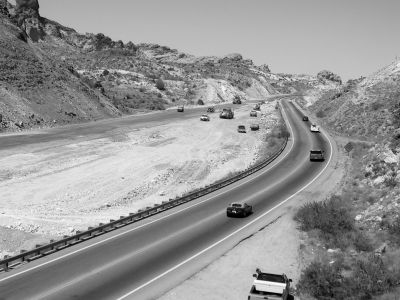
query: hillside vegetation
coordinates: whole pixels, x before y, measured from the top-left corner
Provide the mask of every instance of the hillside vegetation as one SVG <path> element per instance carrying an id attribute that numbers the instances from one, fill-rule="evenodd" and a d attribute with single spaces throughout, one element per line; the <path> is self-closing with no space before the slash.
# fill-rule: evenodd
<path id="1" fill-rule="evenodd" d="M 349 81 L 343 86 L 325 93 L 309 108 L 334 134 L 346 137 L 346 148 L 351 159 L 351 166 L 342 190 L 336 195 L 322 202 L 305 204 L 296 217 L 301 229 L 307 232 L 317 257 L 303 272 L 298 287 L 301 293 L 317 299 L 399 299 L 400 291 L 400 258 L 399 253 L 400 237 L 400 128 L 400 61 L 396 61 L 368 77 Z"/>

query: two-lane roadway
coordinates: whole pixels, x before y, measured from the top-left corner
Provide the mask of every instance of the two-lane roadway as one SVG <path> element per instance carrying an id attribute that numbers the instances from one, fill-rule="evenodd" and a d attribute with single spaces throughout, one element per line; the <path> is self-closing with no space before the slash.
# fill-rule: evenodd
<path id="1" fill-rule="evenodd" d="M 332 146 L 327 138 L 322 134 L 311 133 L 309 128 L 310 122 L 302 122 L 302 115 L 289 101 L 281 100 L 283 110 L 291 132 L 290 140 L 286 149 L 278 159 L 267 168 L 237 183 L 180 207 L 163 213 L 141 222 L 110 233 L 21 267 L 11 272 L 0 274 L 0 299 L 152 299 L 174 286 L 177 282 L 177 277 L 183 280 L 192 274 L 193 264 L 207 264 L 201 258 L 224 249 L 224 245 L 228 245 L 265 225 L 265 220 L 268 213 L 306 187 L 325 170 L 331 156 Z M 226 208 L 228 204 L 236 201 L 245 201 L 254 206 L 254 214 L 246 218 L 226 218 Z M 326 162 L 309 162 L 309 149 L 322 149 L 326 151 Z"/>

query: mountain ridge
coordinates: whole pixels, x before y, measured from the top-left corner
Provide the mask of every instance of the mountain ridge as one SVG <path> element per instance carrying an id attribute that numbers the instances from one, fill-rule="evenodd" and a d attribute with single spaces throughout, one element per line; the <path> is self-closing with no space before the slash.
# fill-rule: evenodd
<path id="1" fill-rule="evenodd" d="M 2 72 L 0 90 L 3 100 L 0 104 L 2 119 L 0 130 L 19 130 L 35 127 L 49 127 L 137 113 L 143 111 L 164 109 L 178 104 L 191 105 L 230 102 L 236 97 L 240 97 L 243 101 L 254 99 L 264 99 L 271 95 L 294 92 L 304 89 L 310 89 L 317 85 L 327 85 L 316 76 L 305 77 L 287 74 L 273 74 L 267 65 L 256 66 L 250 59 L 244 59 L 239 53 L 229 54 L 223 57 L 198 57 L 156 44 L 115 41 L 101 33 L 95 34 L 81 34 L 73 29 L 39 15 L 39 1 L 20 0 L 15 7 L 5 0 L 0 0 L 1 19 L 0 52 Z M 156 81 L 162 81 L 162 88 L 157 87 Z"/>

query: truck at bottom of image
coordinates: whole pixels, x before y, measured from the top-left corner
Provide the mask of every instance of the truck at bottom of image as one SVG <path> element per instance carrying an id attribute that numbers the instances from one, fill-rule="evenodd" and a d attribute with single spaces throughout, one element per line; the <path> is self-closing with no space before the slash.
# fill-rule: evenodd
<path id="1" fill-rule="evenodd" d="M 257 274 L 253 274 L 254 279 L 253 284 L 250 291 L 248 295 L 248 300 L 257 299 L 282 300 L 291 300 L 295 298 L 290 293 L 290 283 L 292 280 L 287 278 L 286 274 L 278 274 L 264 273 L 257 269 Z"/>

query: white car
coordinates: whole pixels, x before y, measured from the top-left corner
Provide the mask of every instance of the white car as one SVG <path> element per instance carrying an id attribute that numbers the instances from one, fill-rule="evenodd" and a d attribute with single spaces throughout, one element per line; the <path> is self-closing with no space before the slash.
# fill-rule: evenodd
<path id="1" fill-rule="evenodd" d="M 312 124 L 310 128 L 310 131 L 313 132 L 320 132 L 320 131 L 319 127 L 315 124 Z"/>
<path id="2" fill-rule="evenodd" d="M 202 121 L 210 121 L 210 117 L 208 115 L 204 114 L 200 117 L 201 122 Z"/>

